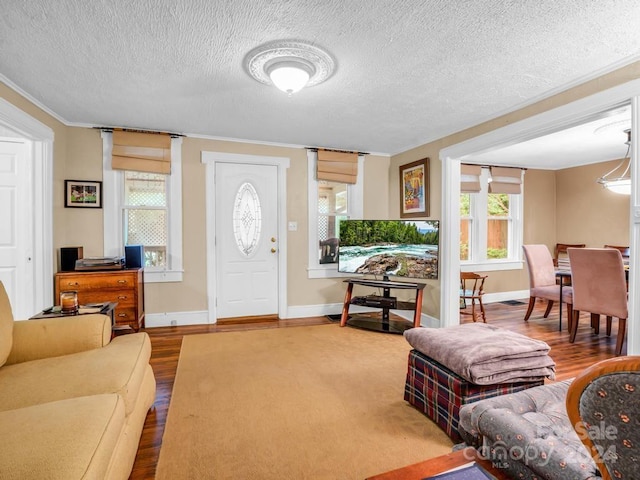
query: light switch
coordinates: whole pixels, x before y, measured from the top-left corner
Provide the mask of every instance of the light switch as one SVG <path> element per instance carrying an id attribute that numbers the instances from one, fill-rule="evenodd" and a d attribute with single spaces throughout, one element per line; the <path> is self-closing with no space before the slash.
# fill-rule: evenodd
<path id="1" fill-rule="evenodd" d="M 297 231 L 297 222 L 295 221 L 289 221 L 288 224 L 288 230 L 291 231 Z"/>

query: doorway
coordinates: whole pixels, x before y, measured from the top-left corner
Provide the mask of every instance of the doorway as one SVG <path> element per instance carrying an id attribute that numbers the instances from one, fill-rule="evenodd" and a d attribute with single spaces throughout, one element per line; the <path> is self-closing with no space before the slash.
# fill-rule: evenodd
<path id="1" fill-rule="evenodd" d="M 289 158 L 272 157 L 214 152 L 202 152 L 202 161 L 206 166 L 206 220 L 208 321 L 215 324 L 219 318 L 232 318 L 268 315 L 276 315 L 280 318 L 287 318 L 286 184 L 286 170 L 289 166 Z"/>
<path id="2" fill-rule="evenodd" d="M 13 220 L 12 227 L 3 230 L 0 248 L 0 277 L 9 295 L 15 319 L 27 318 L 42 309 L 53 304 L 51 279 L 53 275 L 52 216 L 52 197 L 53 133 L 51 129 L 4 99 L 0 99 L 0 129 L 3 138 L 2 147 L 1 175 L 3 202 L 1 215 L 3 222 Z"/>
<path id="3" fill-rule="evenodd" d="M 457 272 L 461 268 L 458 249 L 459 241 L 459 219 L 460 163 L 469 156 L 538 137 L 579 123 L 599 113 L 630 102 L 632 106 L 632 138 L 640 138 L 640 80 L 635 80 L 506 126 L 441 150 L 443 193 L 443 205 L 442 218 L 446 220 L 441 231 L 441 243 L 443 247 L 441 258 L 441 269 L 443 276 L 441 286 L 441 326 L 449 326 L 458 324 L 457 308 L 459 291 L 457 275 L 448 275 L 447 272 Z M 640 262 L 640 173 L 637 168 L 640 151 L 640 142 L 632 142 L 631 155 L 632 169 L 632 190 L 630 206 L 630 247 L 631 245 L 629 296 L 629 319 L 640 318 L 640 294 L 634 286 Z M 640 351 L 640 323 L 631 320 L 628 324 L 627 349 L 629 355 L 637 355 Z"/>

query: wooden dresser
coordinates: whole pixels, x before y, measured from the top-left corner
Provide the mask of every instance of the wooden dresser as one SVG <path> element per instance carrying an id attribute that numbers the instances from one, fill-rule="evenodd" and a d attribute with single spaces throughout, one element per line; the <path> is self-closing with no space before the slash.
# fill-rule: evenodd
<path id="1" fill-rule="evenodd" d="M 84 305 L 92 303 L 111 302 L 117 302 L 115 313 L 115 326 L 129 326 L 136 331 L 144 327 L 144 297 L 143 268 L 138 269 L 131 269 L 104 271 L 86 271 L 60 272 L 55 274 L 55 294 L 54 301 L 58 304 L 61 291 L 77 291 L 79 304 Z"/>

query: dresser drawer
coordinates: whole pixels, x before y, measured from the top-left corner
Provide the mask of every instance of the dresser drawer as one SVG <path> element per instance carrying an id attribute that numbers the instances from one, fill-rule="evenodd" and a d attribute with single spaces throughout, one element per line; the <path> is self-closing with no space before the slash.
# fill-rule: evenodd
<path id="1" fill-rule="evenodd" d="M 133 325 L 137 324 L 137 320 L 136 309 L 132 307 L 123 308 L 118 305 L 115 310 L 115 314 L 114 316 L 116 325 L 125 324 L 129 324 Z"/>
<path id="2" fill-rule="evenodd" d="M 136 305 L 135 289 L 125 289 L 127 290 L 107 291 L 94 291 L 96 290 L 82 291 L 78 291 L 78 300 L 80 304 L 98 303 L 107 302 L 117 302 L 119 307 L 130 307 L 134 308 Z"/>
<path id="3" fill-rule="evenodd" d="M 90 275 L 92 276 L 80 277 L 71 276 L 64 278 L 59 278 L 59 286 L 60 290 L 75 290 L 79 292 L 83 291 L 96 290 L 130 288 L 134 288 L 138 279 L 133 275 Z"/>

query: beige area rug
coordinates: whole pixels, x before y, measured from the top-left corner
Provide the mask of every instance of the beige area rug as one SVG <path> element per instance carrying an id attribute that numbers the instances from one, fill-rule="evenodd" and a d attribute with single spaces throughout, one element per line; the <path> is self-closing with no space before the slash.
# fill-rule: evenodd
<path id="1" fill-rule="evenodd" d="M 336 325 L 315 326 L 196 335 L 184 337 L 157 470 L 156 478 L 170 480 L 181 479 L 360 479 L 450 452 L 453 443 L 434 423 L 403 400 L 404 384 L 410 347 L 402 336 L 365 331 Z"/>

